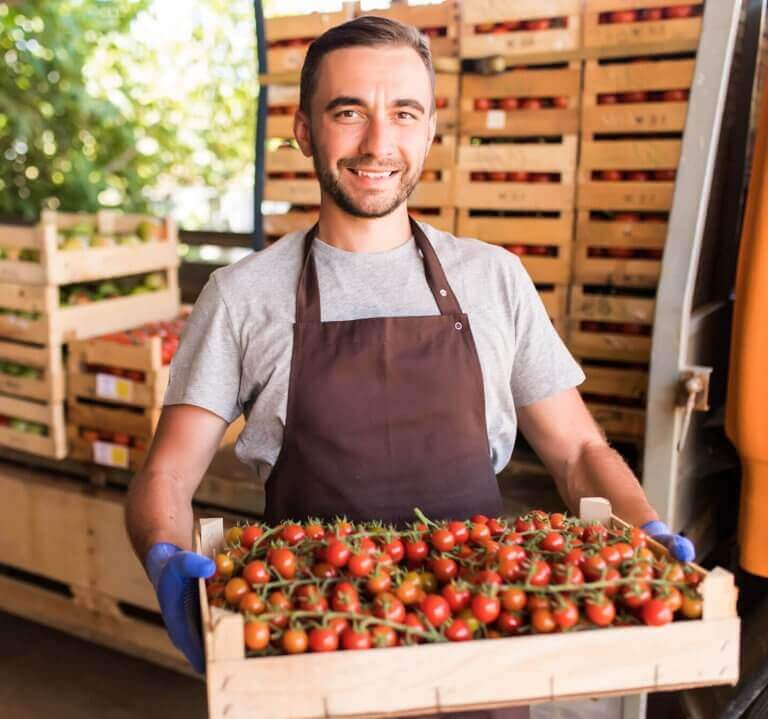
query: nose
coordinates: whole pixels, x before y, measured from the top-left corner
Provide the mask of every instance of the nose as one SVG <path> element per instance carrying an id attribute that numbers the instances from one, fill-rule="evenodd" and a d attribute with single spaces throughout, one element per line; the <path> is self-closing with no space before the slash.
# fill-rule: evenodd
<path id="1" fill-rule="evenodd" d="M 365 155 L 380 159 L 391 157 L 394 155 L 395 144 L 394 139 L 394 127 L 388 118 L 375 115 L 371 115 L 361 140 L 359 151 L 361 155 Z"/>

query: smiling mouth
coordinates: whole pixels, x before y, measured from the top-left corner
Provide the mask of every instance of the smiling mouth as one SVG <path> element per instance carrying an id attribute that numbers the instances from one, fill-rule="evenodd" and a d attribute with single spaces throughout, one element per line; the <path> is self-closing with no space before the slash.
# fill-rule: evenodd
<path id="1" fill-rule="evenodd" d="M 356 176 L 376 180 L 381 180 L 390 177 L 399 171 L 397 170 L 373 171 L 368 171 L 360 169 L 346 168 Z"/>

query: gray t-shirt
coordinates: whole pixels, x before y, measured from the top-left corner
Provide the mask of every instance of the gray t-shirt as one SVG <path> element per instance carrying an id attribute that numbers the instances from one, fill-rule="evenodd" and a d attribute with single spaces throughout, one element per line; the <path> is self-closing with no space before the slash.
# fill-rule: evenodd
<path id="1" fill-rule="evenodd" d="M 235 446 L 238 457 L 255 469 L 259 478 L 265 480 L 278 456 L 283 440 L 292 348 L 296 291 L 302 256 L 303 232 L 288 234 L 268 248 L 213 272 L 195 305 L 170 368 L 170 381 L 163 404 L 192 404 L 206 409 L 231 422 L 244 412 L 247 422 Z M 557 334 L 531 280 L 517 256 L 497 246 L 472 239 L 459 238 L 419 222 L 431 242 L 463 311 L 468 315 L 483 374 L 487 429 L 494 469 L 498 472 L 509 462 L 517 431 L 516 406 L 525 406 L 582 383 L 585 376 Z M 414 238 L 393 250 L 376 253 L 346 252 L 315 239 L 313 249 L 321 297 L 321 317 L 324 322 L 386 316 L 439 315 Z"/>

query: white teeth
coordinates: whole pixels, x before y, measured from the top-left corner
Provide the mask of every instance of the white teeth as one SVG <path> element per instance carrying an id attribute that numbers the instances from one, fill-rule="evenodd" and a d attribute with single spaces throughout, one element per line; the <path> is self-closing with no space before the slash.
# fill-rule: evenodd
<path id="1" fill-rule="evenodd" d="M 367 172 L 359 170 L 352 170 L 358 175 L 375 179 L 381 179 L 389 176 L 395 171 L 379 172 Z"/>

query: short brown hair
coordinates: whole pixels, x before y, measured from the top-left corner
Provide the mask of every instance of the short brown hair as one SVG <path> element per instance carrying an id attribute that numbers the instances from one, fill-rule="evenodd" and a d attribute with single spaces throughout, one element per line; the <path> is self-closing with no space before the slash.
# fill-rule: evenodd
<path id="1" fill-rule="evenodd" d="M 413 26 L 392 19 L 371 15 L 366 15 L 331 28 L 311 43 L 301 70 L 300 85 L 300 110 L 309 118 L 311 99 L 316 86 L 316 75 L 320 62 L 325 55 L 336 49 L 360 46 L 373 47 L 386 45 L 411 47 L 421 58 L 428 72 L 432 89 L 432 112 L 435 108 L 434 98 L 435 76 L 431 53 L 427 39 Z"/>

